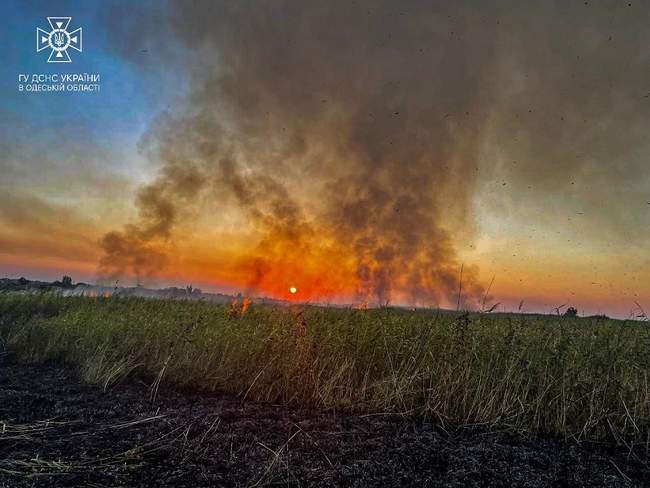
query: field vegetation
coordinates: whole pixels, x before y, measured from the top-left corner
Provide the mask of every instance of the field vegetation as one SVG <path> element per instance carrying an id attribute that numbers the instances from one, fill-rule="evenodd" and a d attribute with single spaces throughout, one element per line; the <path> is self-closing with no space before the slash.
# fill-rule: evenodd
<path id="1" fill-rule="evenodd" d="M 151 300 L 138 298 L 60 297 L 50 294 L 0 294 L 0 345 L 28 363 L 55 360 L 75 365 L 84 379 L 109 389 L 111 385 L 133 375 L 149 382 L 152 402 L 162 382 L 193 389 L 229 392 L 246 399 L 326 409 L 426 417 L 442 425 L 485 425 L 520 433 L 558 436 L 574 440 L 613 440 L 630 444 L 648 444 L 650 421 L 650 328 L 644 322 L 591 318 L 413 311 L 390 308 L 361 310 L 301 306 L 291 307 L 215 305 L 198 301 Z"/>

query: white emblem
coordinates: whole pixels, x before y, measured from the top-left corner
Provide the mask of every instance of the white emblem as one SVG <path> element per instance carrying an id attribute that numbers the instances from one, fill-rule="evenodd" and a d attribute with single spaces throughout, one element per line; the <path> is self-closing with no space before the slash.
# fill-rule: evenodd
<path id="1" fill-rule="evenodd" d="M 69 47 L 82 53 L 82 27 L 70 32 L 67 29 L 72 17 L 48 17 L 47 19 L 51 28 L 50 33 L 40 28 L 36 28 L 37 42 L 37 46 L 36 51 L 39 52 L 47 48 L 52 49 L 48 58 L 48 63 L 67 63 L 72 62 L 67 51 Z"/>

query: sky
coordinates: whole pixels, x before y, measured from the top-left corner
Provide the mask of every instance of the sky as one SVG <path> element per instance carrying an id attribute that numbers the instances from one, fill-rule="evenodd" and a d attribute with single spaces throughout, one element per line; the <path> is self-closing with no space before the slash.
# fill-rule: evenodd
<path id="1" fill-rule="evenodd" d="M 643 2 L 490 2 L 288 1 L 10 1 L 5 3 L 5 28 L 0 32 L 2 73 L 0 85 L 0 275 L 50 280 L 67 274 L 79 281 L 159 286 L 192 284 L 206 289 L 307 301 L 456 307 L 459 293 L 463 307 L 550 312 L 563 305 L 576 307 L 580 313 L 627 317 L 640 307 L 650 308 L 650 139 L 650 13 Z M 83 52 L 68 49 L 72 63 L 48 64 L 48 50 L 36 52 L 36 27 L 49 31 L 47 16 L 71 16 L 70 30 L 83 27 Z M 19 92 L 19 74 L 98 73 L 101 90 L 92 92 Z"/>

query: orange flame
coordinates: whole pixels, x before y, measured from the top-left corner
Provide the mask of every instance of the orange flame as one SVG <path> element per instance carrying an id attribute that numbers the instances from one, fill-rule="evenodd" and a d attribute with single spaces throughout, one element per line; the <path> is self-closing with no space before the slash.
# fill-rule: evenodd
<path id="1" fill-rule="evenodd" d="M 231 303 L 229 311 L 232 314 L 237 314 L 238 312 L 238 300 L 237 298 L 233 298 L 231 302 Z"/>
<path id="2" fill-rule="evenodd" d="M 249 308 L 251 304 L 251 300 L 247 297 L 246 296 L 243 300 L 241 310 L 241 314 L 243 315 Z"/>
<path id="3" fill-rule="evenodd" d="M 229 313 L 232 315 L 236 315 L 240 316 L 246 313 L 250 307 L 252 302 L 250 298 L 244 297 L 240 305 L 238 298 L 233 298 L 230 306 Z"/>

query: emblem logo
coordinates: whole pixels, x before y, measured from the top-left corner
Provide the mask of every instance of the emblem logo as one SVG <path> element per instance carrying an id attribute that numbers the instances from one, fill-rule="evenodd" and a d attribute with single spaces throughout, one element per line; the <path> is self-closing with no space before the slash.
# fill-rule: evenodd
<path id="1" fill-rule="evenodd" d="M 36 28 L 37 42 L 36 52 L 40 52 L 47 48 L 51 49 L 47 62 L 50 63 L 70 63 L 71 59 L 67 51 L 70 48 L 82 53 L 82 27 L 68 33 L 68 26 L 72 17 L 47 17 L 51 30 L 48 32 L 40 28 Z"/>

